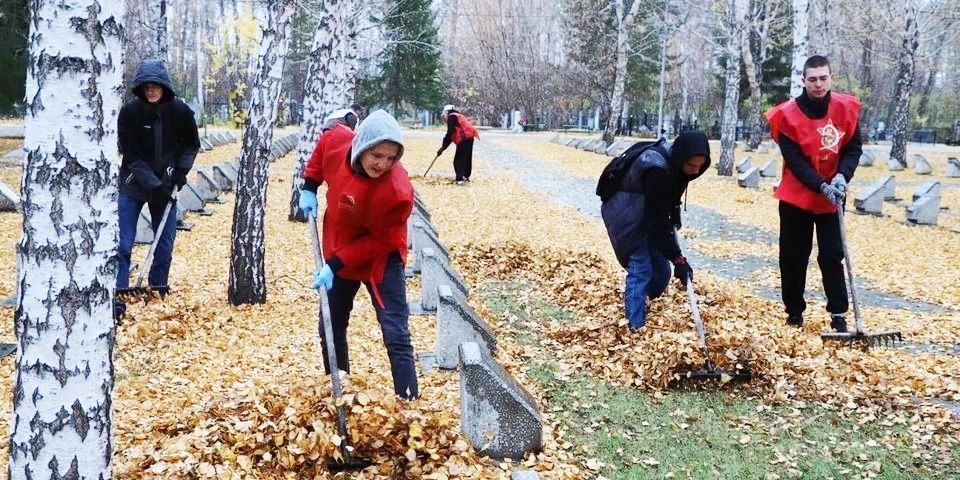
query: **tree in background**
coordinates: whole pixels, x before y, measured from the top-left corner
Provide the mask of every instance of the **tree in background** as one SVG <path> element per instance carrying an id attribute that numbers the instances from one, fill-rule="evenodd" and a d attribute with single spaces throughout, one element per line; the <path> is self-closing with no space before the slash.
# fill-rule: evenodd
<path id="1" fill-rule="evenodd" d="M 14 105 L 22 101 L 24 97 L 24 91 L 27 56 L 28 13 L 27 0 L 17 0 L 0 2 L 0 24 L 4 24 L 0 31 L 0 116 L 7 115 L 14 113 Z"/>
<path id="2" fill-rule="evenodd" d="M 228 294 L 228 300 L 235 305 L 266 302 L 265 243 L 265 221 L 269 155 L 277 115 L 283 68 L 288 46 L 288 26 L 295 11 L 294 0 L 269 0 L 259 13 L 266 17 L 261 19 L 261 43 L 252 90 L 250 110 L 244 133 L 236 191 L 236 201 L 233 217 Z"/>
<path id="3" fill-rule="evenodd" d="M 17 246 L 19 295 L 13 321 L 18 345 L 10 425 L 8 474 L 10 479 L 111 479 L 114 367 L 112 356 L 115 336 L 113 304 L 116 283 L 118 222 L 117 190 L 119 165 L 116 120 L 121 104 L 123 15 L 124 2 L 33 0 L 30 4 L 30 24 L 24 148 L 27 152 L 22 179 L 23 235 Z"/>
<path id="4" fill-rule="evenodd" d="M 436 110 L 444 100 L 438 32 L 430 0 L 395 0 L 393 7 L 384 20 L 384 27 L 387 31 L 388 44 L 383 56 L 380 75 L 364 80 L 362 105 L 384 104 L 392 106 L 398 116 L 407 108 Z"/>

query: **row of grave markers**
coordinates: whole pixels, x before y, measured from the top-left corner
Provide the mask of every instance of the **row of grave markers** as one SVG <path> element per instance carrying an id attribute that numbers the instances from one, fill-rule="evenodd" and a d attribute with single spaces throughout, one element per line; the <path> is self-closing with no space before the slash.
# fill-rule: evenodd
<path id="1" fill-rule="evenodd" d="M 439 240 L 439 234 L 432 224 L 430 214 L 419 195 L 415 194 L 415 205 L 408 223 L 408 245 L 413 254 L 407 274 L 411 276 L 420 275 L 421 299 L 410 303 L 411 315 L 436 315 L 436 341 L 434 351 L 420 354 L 421 371 L 427 372 L 435 369 L 459 370 L 460 388 L 461 429 L 478 452 L 493 458 L 519 461 L 528 453 L 542 451 L 543 424 L 536 400 L 493 357 L 498 343 L 494 332 L 468 302 L 469 286 L 451 266 L 449 249 Z M 539 478 L 528 471 L 514 473 L 512 478 Z"/>

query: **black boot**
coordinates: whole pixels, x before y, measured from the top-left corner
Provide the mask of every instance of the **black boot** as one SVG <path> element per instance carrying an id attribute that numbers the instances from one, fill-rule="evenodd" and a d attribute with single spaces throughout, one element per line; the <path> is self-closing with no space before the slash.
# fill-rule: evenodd
<path id="1" fill-rule="evenodd" d="M 835 332 L 840 333 L 844 333 L 848 332 L 848 329 L 844 314 L 831 314 L 831 319 L 830 324 L 831 328 L 835 330 Z"/>
<path id="2" fill-rule="evenodd" d="M 802 314 L 789 314 L 786 321 L 787 325 L 796 327 L 801 328 L 803 325 L 803 318 Z"/>

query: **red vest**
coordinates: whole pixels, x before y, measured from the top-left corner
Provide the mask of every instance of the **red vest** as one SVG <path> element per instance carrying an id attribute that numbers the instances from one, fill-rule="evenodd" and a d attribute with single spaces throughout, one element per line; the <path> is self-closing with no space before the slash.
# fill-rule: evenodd
<path id="1" fill-rule="evenodd" d="M 457 120 L 457 125 L 451 139 L 453 143 L 458 145 L 465 140 L 470 140 L 478 138 L 478 133 L 467 116 L 456 112 L 452 112 L 448 115 L 455 115 Z"/>
<path id="2" fill-rule="evenodd" d="M 802 112 L 794 99 L 772 108 L 766 112 L 773 139 L 777 141 L 782 134 L 799 144 L 802 153 L 819 175 L 828 183 L 838 171 L 841 150 L 851 139 L 856 130 L 860 103 L 855 97 L 843 93 L 831 92 L 827 115 L 821 119 L 811 119 Z M 835 206 L 818 190 L 812 190 L 798 180 L 783 162 L 782 179 L 774 194 L 776 198 L 795 206 L 817 214 L 837 212 Z"/>
<path id="3" fill-rule="evenodd" d="M 337 275 L 346 279 L 372 282 L 375 296 L 379 296 L 375 284 L 382 281 L 387 258 L 392 252 L 398 252 L 405 263 L 407 252 L 407 220 L 413 208 L 413 189 L 406 170 L 399 163 L 381 177 L 374 179 L 359 175 L 350 167 L 348 156 L 354 132 L 345 126 L 341 131 L 338 126 L 325 132 L 318 143 L 318 151 L 323 147 L 319 160 L 320 168 L 309 168 L 315 163 L 312 157 L 304 175 L 318 183 L 327 182 L 326 207 L 323 218 L 323 252 L 326 259 L 336 256 L 344 263 Z"/>

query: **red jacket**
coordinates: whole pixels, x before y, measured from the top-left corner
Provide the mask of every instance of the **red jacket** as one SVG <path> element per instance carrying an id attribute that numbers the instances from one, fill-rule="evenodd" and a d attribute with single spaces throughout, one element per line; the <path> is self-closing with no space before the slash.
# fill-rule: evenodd
<path id="1" fill-rule="evenodd" d="M 344 125 L 337 125 L 322 135 L 304 172 L 304 177 L 317 184 L 327 182 L 326 207 L 323 218 L 322 237 L 325 261 L 336 257 L 343 264 L 336 274 L 342 278 L 370 282 L 376 295 L 376 284 L 382 281 L 387 258 L 392 252 L 398 252 L 406 263 L 407 245 L 407 221 L 413 208 L 413 189 L 406 170 L 399 163 L 381 177 L 373 179 L 354 172 L 349 163 L 349 154 L 354 132 Z"/>
<path id="2" fill-rule="evenodd" d="M 819 119 L 811 119 L 804 114 L 793 99 L 770 109 L 765 113 L 770 125 L 772 138 L 777 142 L 782 133 L 797 143 L 815 171 L 828 183 L 838 171 L 841 150 L 851 139 L 857 127 L 860 102 L 853 96 L 832 91 L 826 117 Z M 784 162 L 781 182 L 774 195 L 780 200 L 813 213 L 836 213 L 836 207 L 823 195 L 818 191 L 811 190 L 797 179 Z"/>

